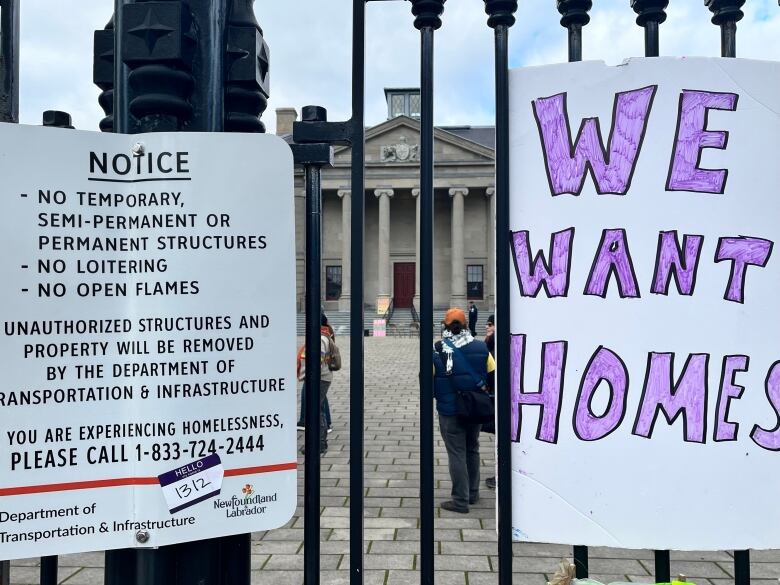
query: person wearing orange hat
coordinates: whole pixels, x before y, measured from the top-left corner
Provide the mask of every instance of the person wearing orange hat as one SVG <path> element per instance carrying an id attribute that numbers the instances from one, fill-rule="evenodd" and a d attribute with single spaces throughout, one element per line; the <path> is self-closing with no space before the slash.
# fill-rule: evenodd
<path id="1" fill-rule="evenodd" d="M 493 383 L 494 361 L 485 343 L 474 338 L 467 326 L 467 316 L 461 308 L 452 308 L 445 314 L 442 340 L 434 344 L 434 393 L 439 421 L 440 430 L 448 455 L 449 471 L 452 482 L 451 500 L 441 503 L 442 509 L 460 513 L 469 513 L 469 506 L 479 502 L 480 466 L 479 443 L 480 423 L 463 411 L 463 396 L 472 393 L 487 394 Z"/>

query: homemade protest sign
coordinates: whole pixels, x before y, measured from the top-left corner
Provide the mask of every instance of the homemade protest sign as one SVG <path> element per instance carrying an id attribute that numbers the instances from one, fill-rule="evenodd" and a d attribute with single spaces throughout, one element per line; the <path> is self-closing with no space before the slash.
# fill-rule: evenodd
<path id="1" fill-rule="evenodd" d="M 141 546 L 155 547 L 179 542 L 275 528 L 290 520 L 296 506 L 295 355 L 293 164 L 289 147 L 275 136 L 230 134 L 157 134 L 126 136 L 2 124 L 0 128 L 0 174 L 2 180 L 0 313 L 3 327 L 0 343 L 3 382 L 0 391 L 0 559 Z"/>
<path id="2" fill-rule="evenodd" d="M 780 64 L 730 59 L 663 59 L 632 60 L 615 68 L 596 62 L 518 69 L 510 74 L 511 211 L 512 281 L 511 296 L 513 531 L 518 540 L 655 549 L 736 549 L 780 547 L 780 509 L 772 504 L 780 483 L 780 259 L 773 247 L 780 237 L 780 165 L 777 160 L 780 129 Z"/>

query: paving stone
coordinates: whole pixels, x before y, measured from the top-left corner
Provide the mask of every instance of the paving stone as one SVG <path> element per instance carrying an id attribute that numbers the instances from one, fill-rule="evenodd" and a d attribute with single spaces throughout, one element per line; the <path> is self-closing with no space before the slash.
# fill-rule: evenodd
<path id="1" fill-rule="evenodd" d="M 397 541 L 371 541 L 370 552 L 372 554 L 420 554 L 420 541 Z"/>
<path id="2" fill-rule="evenodd" d="M 679 574 L 683 574 L 691 578 L 695 576 L 707 578 L 713 577 L 716 578 L 723 578 L 729 576 L 716 562 L 690 561 L 671 561 L 671 575 L 675 576 Z M 641 562 L 645 567 L 648 573 L 654 574 L 654 566 L 652 561 L 648 561 L 642 560 Z M 639 574 L 633 571 L 628 571 L 632 574 Z"/>
<path id="3" fill-rule="evenodd" d="M 679 561 L 710 561 L 733 562 L 733 554 L 728 551 L 671 551 L 670 555 L 672 562 Z M 780 556 L 777 552 L 773 550 L 776 562 L 780 562 Z"/>
<path id="4" fill-rule="evenodd" d="M 40 565 L 40 557 L 36 557 L 34 558 L 23 559 L 19 559 L 11 560 L 10 563 L 11 567 L 32 567 Z"/>
<path id="5" fill-rule="evenodd" d="M 265 554 L 251 554 L 251 570 L 259 570 L 263 568 L 271 557 L 271 555 Z"/>
<path id="6" fill-rule="evenodd" d="M 479 518 L 466 518 L 462 517 L 456 517 L 436 518 L 433 525 L 437 528 L 446 528 L 461 529 L 465 528 L 472 529 L 478 529 L 481 527 Z"/>
<path id="7" fill-rule="evenodd" d="M 252 543 L 252 554 L 295 554 L 300 550 L 304 542 L 300 541 L 281 541 L 263 540 Z"/>
<path id="8" fill-rule="evenodd" d="M 38 585 L 40 582 L 40 567 L 25 565 L 12 565 L 10 573 L 11 584 Z M 58 571 L 58 582 L 63 582 L 81 569 L 74 567 L 61 567 Z M 100 571 L 102 576 L 102 568 Z"/>
<path id="9" fill-rule="evenodd" d="M 619 574 L 626 575 L 631 574 L 640 575 L 644 572 L 651 574 L 653 568 L 647 569 L 638 560 L 632 559 L 612 559 L 592 558 L 589 559 L 589 570 L 591 573 L 610 574 Z"/>
<path id="10" fill-rule="evenodd" d="M 497 553 L 497 547 L 496 543 L 480 541 L 473 541 L 469 542 L 440 542 L 440 555 L 474 555 L 495 556 Z"/>
<path id="11" fill-rule="evenodd" d="M 365 540 L 394 540 L 396 530 L 387 528 L 376 528 L 372 529 L 364 529 L 364 536 Z M 334 529 L 329 540 L 349 540 L 349 529 Z"/>
<path id="12" fill-rule="evenodd" d="M 750 566 L 751 576 L 751 583 L 753 579 L 771 578 L 776 579 L 780 578 L 780 563 L 756 562 L 751 562 Z M 730 576 L 734 576 L 734 568 L 732 563 L 717 563 L 720 568 Z M 723 577 L 718 575 L 711 575 L 716 578 Z"/>
<path id="13" fill-rule="evenodd" d="M 364 569 L 405 569 L 412 570 L 414 567 L 414 554 L 369 554 L 364 556 Z M 350 562 L 349 555 L 344 555 L 338 569 L 349 569 Z"/>
<path id="14" fill-rule="evenodd" d="M 101 568 L 86 568 L 80 569 L 72 568 L 75 572 L 71 574 L 73 575 L 60 581 L 67 585 L 103 585 L 104 581 L 104 570 Z M 39 581 L 37 580 L 32 583 L 39 583 Z M 15 579 L 11 582 L 16 583 Z"/>
<path id="15" fill-rule="evenodd" d="M 750 550 L 750 558 L 751 562 L 780 562 L 780 550 Z M 732 558 L 733 554 L 729 553 Z"/>
<path id="16" fill-rule="evenodd" d="M 371 518 L 363 520 L 365 528 L 416 528 L 418 524 L 418 518 L 403 518 L 382 517 L 378 518 Z"/>
<path id="17" fill-rule="evenodd" d="M 251 576 L 251 585 L 301 585 L 303 582 L 303 571 L 274 571 L 265 570 L 261 571 L 252 571 Z"/>
<path id="18" fill-rule="evenodd" d="M 461 531 L 456 529 L 434 529 L 434 539 L 437 541 L 461 541 Z M 396 540 L 420 540 L 420 530 L 416 528 L 414 529 L 398 529 Z"/>
<path id="19" fill-rule="evenodd" d="M 105 552 L 89 552 L 85 553 L 82 553 L 63 555 L 58 556 L 58 567 L 91 567 L 95 568 L 104 566 Z"/>

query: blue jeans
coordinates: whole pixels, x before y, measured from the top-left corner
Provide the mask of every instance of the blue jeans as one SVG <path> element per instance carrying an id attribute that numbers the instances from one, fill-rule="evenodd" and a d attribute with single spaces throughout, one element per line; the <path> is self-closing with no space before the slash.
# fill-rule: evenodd
<path id="1" fill-rule="evenodd" d="M 300 426 L 305 426 L 305 409 L 306 401 L 305 384 L 302 384 L 301 391 L 301 409 L 298 424 Z M 323 413 L 327 427 L 330 428 L 332 424 L 331 414 L 327 397 L 325 397 L 322 408 Z"/>

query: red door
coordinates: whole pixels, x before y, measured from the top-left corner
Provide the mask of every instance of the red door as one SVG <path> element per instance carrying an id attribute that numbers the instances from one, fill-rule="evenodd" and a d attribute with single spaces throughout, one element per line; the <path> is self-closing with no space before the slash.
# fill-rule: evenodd
<path id="1" fill-rule="evenodd" d="M 415 291 L 415 262 L 409 263 L 394 263 L 394 291 L 393 300 L 395 308 L 411 308 Z"/>

